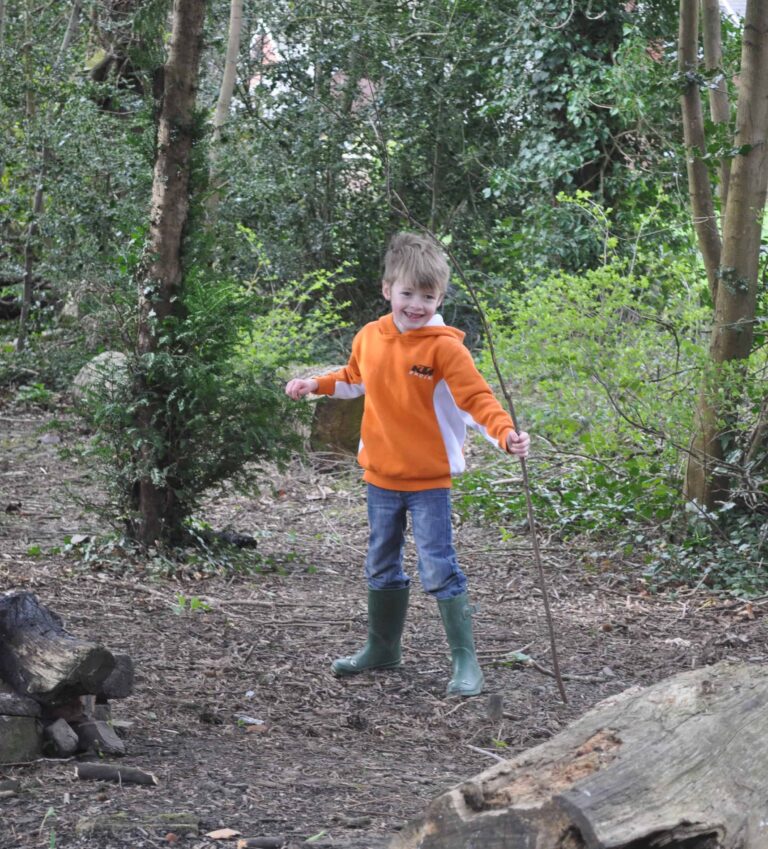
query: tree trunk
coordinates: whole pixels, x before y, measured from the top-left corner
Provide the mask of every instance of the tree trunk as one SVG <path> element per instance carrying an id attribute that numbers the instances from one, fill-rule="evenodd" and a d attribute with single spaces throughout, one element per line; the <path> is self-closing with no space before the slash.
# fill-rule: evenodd
<path id="1" fill-rule="evenodd" d="M 170 48 L 164 76 L 164 91 L 158 130 L 158 144 L 153 183 L 149 233 L 145 264 L 138 274 L 139 302 L 138 350 L 140 355 L 150 355 L 156 351 L 165 320 L 172 316 L 177 308 L 183 280 L 182 257 L 183 237 L 188 215 L 191 148 L 195 137 L 195 107 L 206 0 L 175 0 Z M 177 498 L 171 481 L 164 479 L 167 469 L 161 452 L 157 455 L 153 446 L 159 441 L 167 446 L 172 437 L 162 412 L 164 386 L 151 385 L 151 379 L 144 378 L 137 391 L 145 396 L 147 403 L 139 406 L 138 423 L 144 437 L 142 452 L 146 474 L 138 481 L 137 504 L 140 522 L 133 530 L 139 542 L 149 546 L 162 539 L 173 540 L 178 536 L 181 515 Z"/>
<path id="2" fill-rule="evenodd" d="M 116 665 L 112 654 L 100 645 L 74 637 L 65 630 L 59 617 L 38 602 L 30 592 L 8 592 L 0 596 L 0 677 L 18 693 L 32 698 L 42 704 L 59 704 L 81 695 L 98 692 Z"/>
<path id="3" fill-rule="evenodd" d="M 39 218 L 43 211 L 44 197 L 42 181 L 43 177 L 43 169 L 41 163 L 41 171 L 38 178 L 38 183 L 35 189 L 32 206 L 32 214 L 28 225 L 24 250 L 24 261 L 23 284 L 18 331 L 16 342 L 16 350 L 21 351 L 25 349 L 28 335 L 29 318 L 33 302 L 35 286 L 34 266 L 35 262 L 35 250 L 39 225 Z"/>
<path id="4" fill-rule="evenodd" d="M 681 101 L 690 200 L 696 234 L 705 265 L 711 294 L 714 302 L 717 295 L 718 280 L 717 273 L 720 262 L 721 246 L 708 171 L 703 156 L 706 151 L 706 141 L 704 131 L 704 120 L 698 78 L 698 0 L 680 0 L 678 70 L 685 83 Z"/>
<path id="5" fill-rule="evenodd" d="M 206 206 L 208 214 L 211 219 L 215 218 L 220 201 L 221 177 L 218 171 L 219 147 L 221 143 L 221 130 L 229 118 L 230 107 L 237 76 L 237 63 L 240 49 L 243 9 L 243 0 L 231 0 L 227 50 L 222 81 L 213 121 L 213 134 L 211 146 L 210 182 L 211 190 Z"/>
<path id="6" fill-rule="evenodd" d="M 81 0 L 74 0 L 71 11 L 67 27 L 60 47 L 59 54 L 60 59 L 65 56 L 73 40 L 79 24 L 79 19 L 81 8 Z"/>
<path id="7" fill-rule="evenodd" d="M 703 42 L 705 66 L 708 72 L 719 72 L 717 76 L 711 83 L 708 89 L 711 120 L 716 124 L 730 124 L 730 108 L 726 78 L 722 68 L 721 12 L 719 0 L 701 0 Z M 726 206 L 730 173 L 730 157 L 723 156 L 719 166 L 720 177 L 718 191 L 722 216 Z"/>
<path id="8" fill-rule="evenodd" d="M 604 701 L 551 740 L 487 770 L 434 800 L 423 818 L 407 827 L 393 842 L 392 849 L 465 849 L 471 845 L 488 849 L 649 849 L 666 846 L 694 849 L 765 849 L 765 791 L 768 781 L 768 670 L 762 665 L 723 663 L 680 674 L 643 690 L 633 688 Z"/>
<path id="9" fill-rule="evenodd" d="M 721 283 L 716 304 L 712 343 L 712 359 L 717 363 L 746 358 L 751 353 L 754 325 L 762 223 L 768 180 L 768 0 L 751 0 L 747 5 L 741 61 L 740 83 L 735 144 L 741 152 L 734 158 L 724 222 L 720 275 Z"/>
<path id="10" fill-rule="evenodd" d="M 736 400 L 732 396 L 733 374 L 723 367 L 730 361 L 745 361 L 751 352 L 755 316 L 761 229 L 768 182 L 768 154 L 766 150 L 768 131 L 768 0 L 748 0 L 742 48 L 737 119 L 736 147 L 739 151 L 733 161 L 723 222 L 723 241 L 717 276 L 714 317 L 710 352 L 713 369 L 701 393 L 697 414 L 697 430 L 686 476 L 686 496 L 709 509 L 729 498 L 730 482 L 725 472 L 718 468 L 728 436 L 728 418 Z M 694 0 L 681 0 L 681 12 L 692 4 Z M 681 53 L 683 48 L 683 26 L 681 22 Z M 698 217 L 697 207 L 693 205 L 694 219 Z M 708 270 L 710 261 L 704 254 Z"/>

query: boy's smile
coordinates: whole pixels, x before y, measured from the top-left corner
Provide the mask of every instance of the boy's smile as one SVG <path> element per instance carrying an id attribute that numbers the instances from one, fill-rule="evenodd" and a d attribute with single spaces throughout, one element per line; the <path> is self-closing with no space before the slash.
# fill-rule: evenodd
<path id="1" fill-rule="evenodd" d="M 382 289 L 384 296 L 391 304 L 394 322 L 400 332 L 405 332 L 423 327 L 432 319 L 440 305 L 440 297 L 437 291 L 416 288 L 416 287 L 399 281 L 392 284 L 384 283 Z"/>

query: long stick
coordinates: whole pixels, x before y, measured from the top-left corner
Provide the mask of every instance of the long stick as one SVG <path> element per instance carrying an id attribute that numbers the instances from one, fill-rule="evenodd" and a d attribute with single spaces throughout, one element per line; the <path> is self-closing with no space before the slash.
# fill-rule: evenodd
<path id="1" fill-rule="evenodd" d="M 513 401 L 499 364 L 490 326 L 474 285 L 470 282 L 450 247 L 441 243 L 433 231 L 413 218 L 397 192 L 390 188 L 390 192 L 396 199 L 401 208 L 395 210 L 433 240 L 448 256 L 471 298 L 480 317 L 496 375 L 517 433 L 519 428 Z M 553 671 L 562 701 L 567 704 L 568 700 L 560 670 L 553 623 L 545 574 L 541 557 L 526 461 L 524 457 L 519 457 L 522 475 L 533 552 L 538 572 L 539 586 L 542 596 L 549 634 Z"/>

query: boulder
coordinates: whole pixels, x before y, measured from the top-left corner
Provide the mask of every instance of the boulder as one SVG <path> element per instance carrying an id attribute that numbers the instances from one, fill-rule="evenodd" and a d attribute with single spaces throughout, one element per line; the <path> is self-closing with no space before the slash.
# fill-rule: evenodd
<path id="1" fill-rule="evenodd" d="M 39 758 L 42 750 L 42 727 L 39 721 L 33 717 L 21 716 L 0 716 L 0 764 L 24 763 Z"/>
<path id="2" fill-rule="evenodd" d="M 116 395 L 127 383 L 129 375 L 128 359 L 125 354 L 115 351 L 106 351 L 96 356 L 79 371 L 73 382 L 71 392 L 73 400 L 78 403 L 87 402 L 90 397 L 94 396 L 108 400 Z"/>

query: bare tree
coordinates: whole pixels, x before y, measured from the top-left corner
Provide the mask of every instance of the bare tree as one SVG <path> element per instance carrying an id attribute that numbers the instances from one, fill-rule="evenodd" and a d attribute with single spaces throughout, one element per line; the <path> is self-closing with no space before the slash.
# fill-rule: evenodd
<path id="1" fill-rule="evenodd" d="M 227 50 L 222 81 L 213 120 L 213 135 L 211 149 L 210 176 L 211 190 L 207 204 L 208 216 L 215 217 L 220 200 L 220 192 L 222 180 L 218 170 L 219 151 L 222 138 L 222 130 L 229 118 L 231 102 L 237 75 L 237 64 L 240 48 L 243 13 L 243 0 L 231 0 Z"/>
<path id="2" fill-rule="evenodd" d="M 726 419 L 730 401 L 727 390 L 727 364 L 746 361 L 752 348 L 756 303 L 761 230 L 768 177 L 768 0 L 747 0 L 739 79 L 734 156 L 726 186 L 721 185 L 721 195 L 726 198 L 722 219 L 722 243 L 718 232 L 711 185 L 703 157 L 706 149 L 699 87 L 698 54 L 698 0 L 680 0 L 679 62 L 686 84 L 681 100 L 687 154 L 692 213 L 714 303 L 714 314 L 710 352 L 713 369 L 702 389 L 697 410 L 697 426 L 687 470 L 686 496 L 709 508 L 730 497 L 730 480 L 723 467 L 723 445 L 727 437 Z M 715 30 L 710 9 L 707 17 L 708 65 L 720 53 Z"/>

